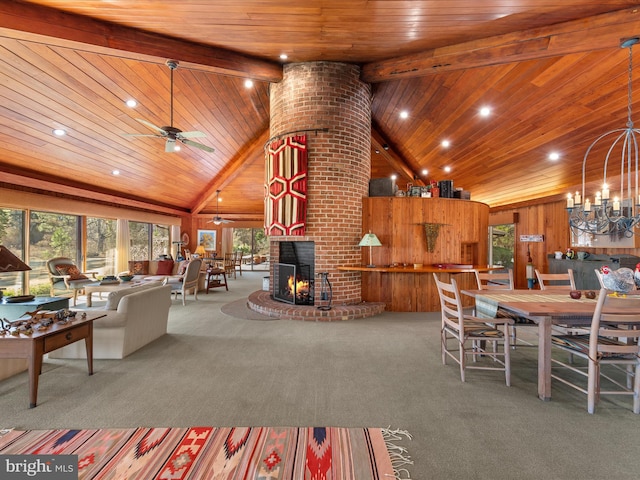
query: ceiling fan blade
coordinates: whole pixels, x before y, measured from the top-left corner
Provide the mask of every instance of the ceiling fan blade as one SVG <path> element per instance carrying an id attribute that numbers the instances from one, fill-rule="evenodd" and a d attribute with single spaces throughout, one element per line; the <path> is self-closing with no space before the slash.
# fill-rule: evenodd
<path id="1" fill-rule="evenodd" d="M 186 139 L 182 139 L 181 137 L 181 142 L 187 145 L 195 147 L 208 152 L 212 153 L 216 150 L 213 148 L 196 142 Z"/>
<path id="2" fill-rule="evenodd" d="M 161 128 L 145 120 L 136 118 L 136 120 L 152 129 L 153 129 L 161 133 L 162 135 L 166 135 L 166 132 Z"/>
<path id="3" fill-rule="evenodd" d="M 213 223 L 217 225 L 229 223 L 233 223 L 234 222 L 233 220 L 229 220 L 223 219 L 224 218 L 218 216 L 214 216 L 212 220 L 207 221 L 207 223 Z"/>
<path id="4" fill-rule="evenodd" d="M 171 153 L 175 152 L 175 148 L 176 144 L 175 140 L 167 138 L 165 145 L 165 152 L 167 152 Z"/>
<path id="5" fill-rule="evenodd" d="M 177 137 L 188 138 L 201 138 L 206 137 L 206 134 L 202 132 L 198 131 L 191 131 L 187 132 L 180 132 Z"/>

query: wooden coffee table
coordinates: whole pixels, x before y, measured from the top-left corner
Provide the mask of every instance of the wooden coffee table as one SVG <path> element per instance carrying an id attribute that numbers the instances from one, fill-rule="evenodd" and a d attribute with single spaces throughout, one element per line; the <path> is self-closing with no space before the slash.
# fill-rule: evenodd
<path id="1" fill-rule="evenodd" d="M 93 321 L 106 316 L 107 315 L 92 316 L 85 319 L 75 319 L 65 324 L 54 323 L 45 330 L 36 331 L 28 335 L 22 334 L 15 336 L 8 334 L 0 336 L 0 358 L 23 358 L 28 360 L 29 382 L 29 407 L 34 408 L 37 404 L 37 398 L 38 382 L 42 367 L 43 355 L 50 352 L 80 340 L 84 339 L 86 348 L 88 369 L 89 376 L 93 374 Z"/>

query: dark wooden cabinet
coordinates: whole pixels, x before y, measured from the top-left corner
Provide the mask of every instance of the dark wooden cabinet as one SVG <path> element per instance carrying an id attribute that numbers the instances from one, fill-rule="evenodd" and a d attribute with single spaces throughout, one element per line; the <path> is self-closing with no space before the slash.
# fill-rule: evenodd
<path id="1" fill-rule="evenodd" d="M 599 269 L 605 265 L 609 266 L 612 270 L 616 270 L 621 267 L 626 267 L 635 270 L 636 264 L 640 262 L 640 257 L 625 254 L 619 255 L 593 255 L 584 260 L 574 259 L 555 259 L 551 254 L 548 259 L 549 269 L 549 273 L 566 273 L 569 268 L 573 270 L 577 289 L 584 290 L 600 290 L 600 285 L 595 273 L 595 269 Z"/>

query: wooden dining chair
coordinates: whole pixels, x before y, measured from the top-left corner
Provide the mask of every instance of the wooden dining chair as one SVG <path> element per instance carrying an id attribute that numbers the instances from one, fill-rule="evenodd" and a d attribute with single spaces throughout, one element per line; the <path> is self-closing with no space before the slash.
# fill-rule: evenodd
<path id="1" fill-rule="evenodd" d="M 474 269 L 478 290 L 513 290 L 515 286 L 513 275 L 513 270 L 508 268 L 506 272 L 495 273 L 481 272 L 476 269 Z M 533 326 L 537 328 L 534 323 L 527 319 L 510 314 L 499 309 L 497 313 L 498 317 L 511 318 L 515 324 L 509 326 L 511 341 L 511 346 L 514 350 L 518 344 L 529 346 L 534 346 L 536 345 L 522 339 L 518 340 L 517 329 L 519 327 Z"/>
<path id="2" fill-rule="evenodd" d="M 535 269 L 535 274 L 541 290 L 550 290 L 565 291 L 576 290 L 576 288 L 573 271 L 572 269 L 568 269 L 567 273 L 542 273 L 537 269 Z"/>
<path id="3" fill-rule="evenodd" d="M 236 272 L 235 253 L 230 252 L 224 254 L 224 258 L 222 268 L 225 270 L 227 278 L 228 279 L 232 277 L 235 279 L 236 278 Z"/>
<path id="4" fill-rule="evenodd" d="M 459 365 L 461 380 L 465 382 L 465 370 L 470 369 L 491 370 L 504 371 L 506 385 L 510 386 L 511 379 L 510 346 L 509 336 L 507 328 L 513 321 L 507 318 L 490 319 L 491 324 L 487 324 L 487 320 L 464 314 L 458 288 L 454 278 L 449 284 L 440 280 L 435 272 L 434 277 L 440 300 L 441 312 L 441 348 L 442 362 L 446 365 L 447 358 L 451 358 Z M 470 356 L 472 360 L 471 365 L 466 358 Z M 491 348 L 485 348 L 484 345 L 491 345 Z M 497 327 L 503 326 L 502 330 Z"/>
<path id="5" fill-rule="evenodd" d="M 493 290 L 500 289 L 513 290 L 514 286 L 513 269 L 507 269 L 507 272 L 495 273 L 481 272 L 474 268 L 474 272 L 476 279 L 478 290 Z"/>
<path id="6" fill-rule="evenodd" d="M 569 361 L 562 360 L 558 357 L 552 357 L 552 363 L 560 368 L 552 369 L 551 377 L 587 395 L 587 412 L 593 414 L 601 395 L 630 395 L 633 399 L 633 413 L 640 413 L 640 321 L 637 307 L 633 307 L 640 299 L 634 299 L 612 296 L 610 290 L 601 289 L 588 333 L 581 335 L 552 335 L 552 349 L 560 350 L 569 353 Z M 582 359 L 584 363 L 580 366 L 572 359 L 576 357 Z M 611 314 L 617 306 L 620 310 Z"/>

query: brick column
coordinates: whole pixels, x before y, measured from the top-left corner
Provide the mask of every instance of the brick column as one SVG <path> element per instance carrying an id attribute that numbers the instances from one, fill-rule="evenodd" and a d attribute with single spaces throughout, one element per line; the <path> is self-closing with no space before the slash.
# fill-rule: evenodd
<path id="1" fill-rule="evenodd" d="M 328 272 L 333 287 L 333 300 L 335 305 L 361 302 L 361 274 L 337 271 L 338 266 L 362 264 L 362 251 L 358 244 L 362 236 L 362 197 L 367 196 L 371 165 L 370 151 L 371 139 L 371 85 L 360 81 L 360 68 L 354 65 L 331 62 L 314 62 L 285 65 L 283 81 L 271 85 L 270 98 L 270 137 L 308 129 L 308 199 L 306 237 L 271 237 L 271 259 L 277 263 L 279 241 L 315 241 L 315 273 Z M 316 305 L 320 289 L 316 288 Z"/>

